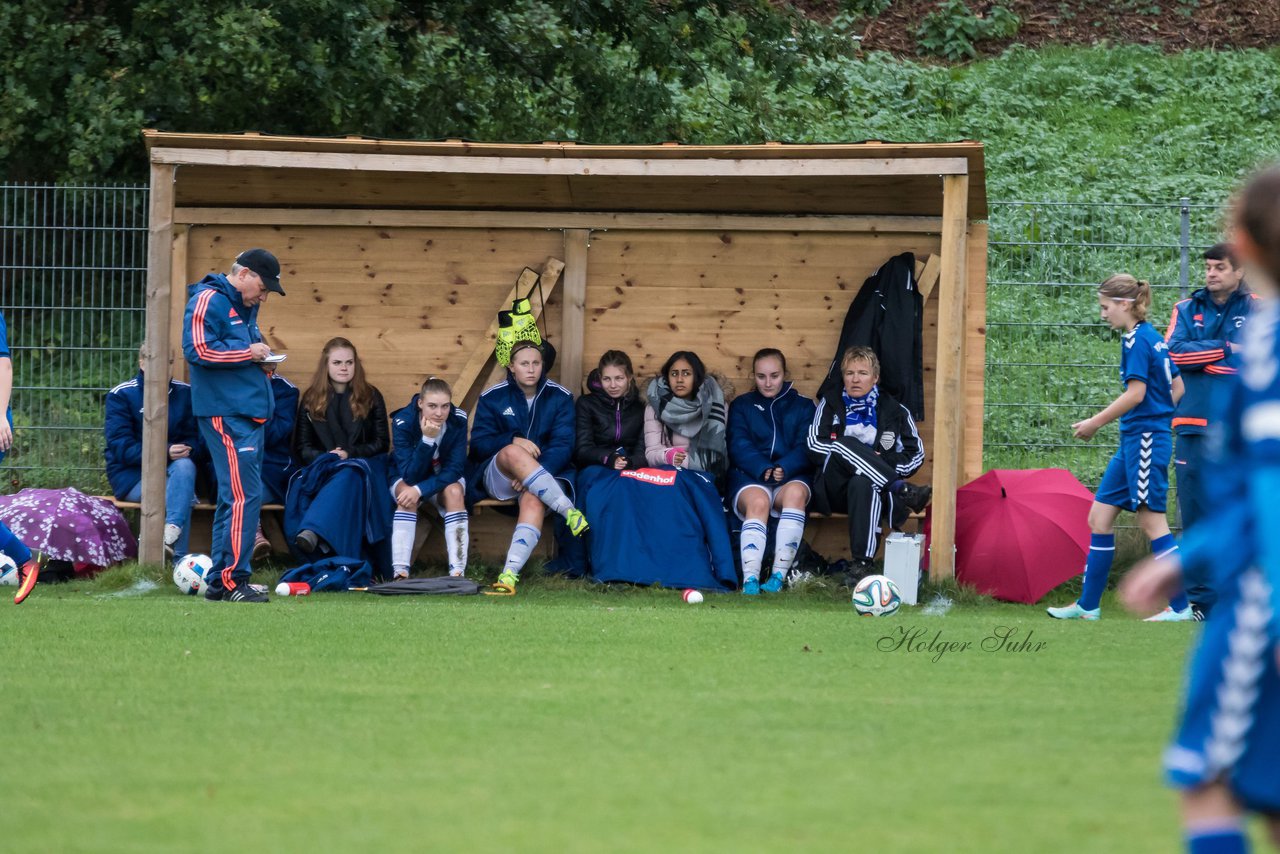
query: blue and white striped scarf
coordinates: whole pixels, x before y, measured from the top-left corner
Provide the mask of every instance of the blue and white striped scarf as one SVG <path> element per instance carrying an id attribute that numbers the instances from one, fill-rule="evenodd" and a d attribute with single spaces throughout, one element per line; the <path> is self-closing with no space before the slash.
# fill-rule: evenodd
<path id="1" fill-rule="evenodd" d="M 877 406 L 879 394 L 878 386 L 874 386 L 867 395 L 859 398 L 850 396 L 847 392 L 842 390 L 841 395 L 845 406 L 844 435 L 853 438 L 869 446 L 874 445 L 877 432 Z"/>

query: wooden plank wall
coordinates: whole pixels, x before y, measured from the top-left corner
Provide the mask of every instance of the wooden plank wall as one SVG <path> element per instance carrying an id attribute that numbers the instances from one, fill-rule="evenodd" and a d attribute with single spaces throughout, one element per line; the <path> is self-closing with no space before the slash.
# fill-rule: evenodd
<path id="1" fill-rule="evenodd" d="M 801 392 L 812 396 L 829 366 L 848 305 L 866 277 L 888 258 L 906 250 L 922 256 L 939 251 L 939 236 L 919 233 L 757 232 L 593 230 L 587 255 L 583 371 L 591 370 L 603 350 L 616 347 L 629 352 L 643 384 L 673 350 L 694 349 L 741 392 L 751 389 L 750 356 L 760 347 L 775 346 L 786 352 L 792 378 Z M 287 297 L 270 296 L 259 320 L 272 347 L 291 356 L 280 372 L 302 388 L 308 383 L 325 340 L 338 334 L 356 344 L 371 382 L 381 388 L 390 411 L 405 405 L 426 375 L 450 377 L 460 369 L 524 265 L 538 269 L 548 256 L 564 258 L 564 236 L 561 230 L 523 229 L 192 225 L 186 237 L 186 282 L 212 271 L 225 272 L 239 250 L 264 245 L 280 257 Z M 985 227 L 971 231 L 969 317 L 966 324 L 966 476 L 980 472 L 985 291 Z M 504 552 L 511 521 L 487 512 L 472 526 L 475 554 L 494 558 Z M 936 290 L 925 306 L 925 408 L 932 408 L 938 301 Z M 843 520 L 810 526 L 816 547 L 830 558 L 848 554 Z M 544 316 L 553 342 L 561 341 L 561 289 L 557 289 Z M 932 412 L 917 426 L 931 448 Z M 560 376 L 561 382 L 578 392 L 582 379 Z M 175 317 L 174 340 L 180 341 L 180 317 Z M 916 480 L 930 480 L 928 462 Z"/>
<path id="2" fill-rule="evenodd" d="M 673 350 L 695 350 L 710 369 L 725 374 L 740 393 L 752 389 L 750 357 L 760 348 L 774 346 L 786 353 L 791 378 L 800 392 L 813 396 L 831 363 L 848 306 L 867 276 L 891 256 L 907 250 L 922 255 L 939 250 L 934 235 L 747 232 L 611 231 L 593 233 L 589 253 L 584 352 L 584 364 L 592 367 L 602 351 L 614 346 L 628 351 L 643 382 L 655 374 Z M 926 401 L 932 401 L 932 356 L 935 346 L 930 330 L 936 330 L 936 299 L 926 304 L 925 328 Z M 918 425 L 927 436 L 928 421 Z"/>
<path id="3" fill-rule="evenodd" d="M 188 281 L 195 281 L 208 272 L 226 272 L 238 251 L 258 245 L 269 249 L 279 256 L 286 296 L 270 295 L 258 318 L 265 338 L 273 348 L 290 356 L 279 373 L 305 388 L 316 368 L 323 345 L 330 337 L 345 336 L 357 347 L 369 381 L 380 388 L 391 411 L 406 404 L 428 375 L 452 378 L 471 354 L 524 265 L 539 269 L 546 258 L 563 253 L 562 232 L 546 230 L 278 227 L 192 227 L 188 240 Z"/>

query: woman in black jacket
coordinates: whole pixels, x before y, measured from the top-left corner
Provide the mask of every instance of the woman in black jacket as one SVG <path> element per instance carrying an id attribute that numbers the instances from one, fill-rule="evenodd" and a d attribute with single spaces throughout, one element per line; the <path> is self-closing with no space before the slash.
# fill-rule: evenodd
<path id="1" fill-rule="evenodd" d="M 341 459 L 374 457 L 388 452 L 390 445 L 386 407 L 380 391 L 366 381 L 363 368 L 353 344 L 345 338 L 337 337 L 327 342 L 308 388 L 302 395 L 294 442 L 295 456 L 306 466 L 322 454 L 333 453 Z"/>
<path id="2" fill-rule="evenodd" d="M 625 352 L 610 349 L 601 356 L 598 367 L 589 374 L 586 383 L 588 391 L 576 401 L 576 441 L 574 459 L 578 468 L 599 465 L 618 470 L 643 467 L 645 463 L 643 427 L 644 407 L 637 390 L 631 360 Z"/>
<path id="3" fill-rule="evenodd" d="M 294 438 L 294 455 L 305 467 L 292 478 L 286 512 L 286 529 L 296 524 L 294 543 L 303 556 L 331 552 L 358 558 L 372 544 L 367 532 L 383 526 L 365 524 L 368 519 L 389 524 L 391 511 L 386 485 L 389 432 L 385 401 L 377 388 L 368 383 L 353 343 L 339 336 L 327 341 L 310 383 L 301 398 Z M 363 465 L 336 465 L 361 460 Z M 386 514 L 380 511 L 386 498 Z"/>

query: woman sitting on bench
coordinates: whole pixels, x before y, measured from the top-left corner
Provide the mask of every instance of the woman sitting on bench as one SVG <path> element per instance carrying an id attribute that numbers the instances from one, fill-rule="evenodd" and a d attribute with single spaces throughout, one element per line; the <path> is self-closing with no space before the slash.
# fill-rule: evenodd
<path id="1" fill-rule="evenodd" d="M 587 519 L 573 504 L 574 403 L 571 391 L 545 377 L 543 349 L 528 340 L 513 343 L 506 380 L 485 390 L 478 400 L 471 437 L 470 464 L 466 477 L 468 503 L 487 498 L 518 501 L 518 518 L 503 569 L 491 593 L 498 595 L 514 595 L 520 572 L 540 539 L 543 520 L 548 509 L 563 516 L 569 532 L 578 537 L 588 529 Z"/>
<path id="2" fill-rule="evenodd" d="M 367 555 L 379 575 L 389 566 L 389 538 L 392 509 L 387 491 L 389 435 L 385 404 L 379 389 L 368 383 L 354 345 L 340 336 L 327 341 L 311 381 L 302 396 L 294 438 L 294 455 L 305 467 L 293 476 L 288 489 L 285 528 L 298 552 L 306 559 L 332 554 L 356 558 Z"/>
<path id="3" fill-rule="evenodd" d="M 450 577 L 465 576 L 469 543 L 469 519 L 464 503 L 465 482 L 463 475 L 466 459 L 468 423 L 465 412 L 452 404 L 450 385 L 442 379 L 431 377 L 424 382 L 420 390 L 405 407 L 393 415 L 394 465 L 392 492 L 396 505 L 392 529 L 392 559 L 394 580 L 409 578 L 420 504 L 426 501 L 436 508 L 443 520 Z"/>
<path id="4" fill-rule="evenodd" d="M 743 576 L 743 594 L 780 593 L 803 536 L 810 493 L 811 464 L 807 456 L 806 439 L 815 409 L 814 401 L 798 393 L 786 378 L 786 357 L 776 348 L 758 350 L 753 359 L 754 390 L 736 398 L 730 406 L 728 424 L 729 476 L 728 503 L 742 523 L 739 545 Z M 762 585 L 759 580 L 766 547 L 770 515 L 778 519 L 771 573 Z"/>

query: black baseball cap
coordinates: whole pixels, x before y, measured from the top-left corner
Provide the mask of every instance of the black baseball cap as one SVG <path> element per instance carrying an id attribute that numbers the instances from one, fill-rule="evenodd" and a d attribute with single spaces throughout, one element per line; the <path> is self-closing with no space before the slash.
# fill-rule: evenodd
<path id="1" fill-rule="evenodd" d="M 243 251 L 236 259 L 235 263 L 250 270 L 259 276 L 268 289 L 281 295 L 286 295 L 279 282 L 280 266 L 276 257 L 269 251 L 259 248 Z"/>

